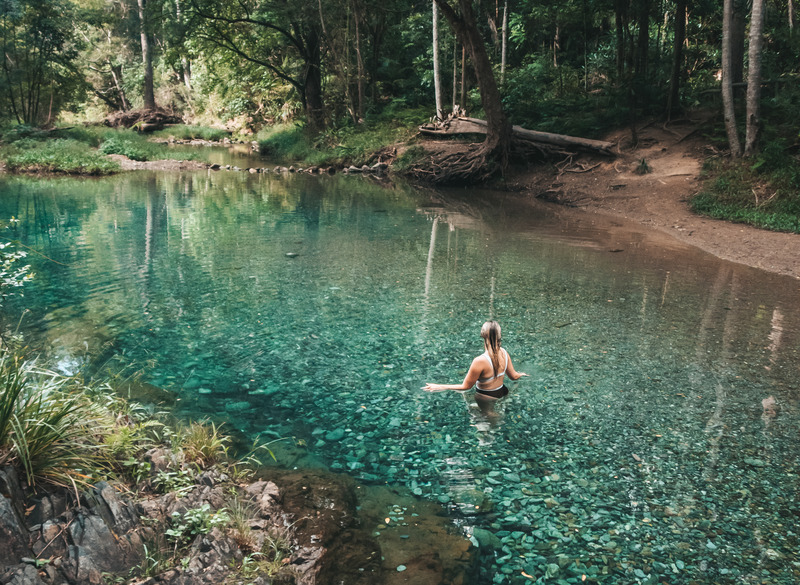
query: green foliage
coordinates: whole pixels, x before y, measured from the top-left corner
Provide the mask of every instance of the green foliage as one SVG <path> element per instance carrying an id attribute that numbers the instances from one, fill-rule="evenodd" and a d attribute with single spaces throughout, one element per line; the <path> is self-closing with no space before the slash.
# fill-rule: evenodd
<path id="1" fill-rule="evenodd" d="M 187 510 L 183 513 L 174 512 L 170 519 L 170 527 L 165 531 L 165 535 L 174 544 L 177 549 L 190 543 L 196 536 L 210 533 L 213 528 L 226 525 L 230 518 L 225 508 L 213 512 L 208 503 L 204 503 L 201 507 Z"/>
<path id="2" fill-rule="evenodd" d="M 100 145 L 99 150 L 102 154 L 116 154 L 123 155 L 132 160 L 139 161 L 150 160 L 150 154 L 147 149 L 143 145 L 132 140 L 121 138 L 116 136 L 107 139 Z"/>
<path id="3" fill-rule="evenodd" d="M 371 116 L 363 124 L 355 125 L 347 121 L 338 126 L 332 126 L 321 134 L 312 136 L 304 129 L 297 125 L 280 125 L 264 131 L 257 136 L 261 153 L 278 160 L 301 162 L 312 165 L 337 164 L 366 164 L 373 154 L 384 148 L 408 139 L 416 132 L 417 126 L 427 120 L 428 112 L 423 108 L 408 108 L 403 101 L 399 100 L 388 105 L 381 113 Z"/>
<path id="4" fill-rule="evenodd" d="M 396 160 L 393 165 L 394 169 L 398 171 L 403 171 L 417 164 L 426 156 L 426 152 L 424 148 L 420 146 L 411 146 L 402 152 L 402 153 Z"/>
<path id="5" fill-rule="evenodd" d="M 67 0 L 5 0 L 0 11 L 0 48 L 4 57 L 4 74 L 0 80 L 0 111 L 3 118 L 31 125 L 51 123 L 60 110 L 81 94 L 83 87 L 81 76 L 75 75 L 74 66 L 80 46 L 73 20 L 73 3 Z"/>
<path id="6" fill-rule="evenodd" d="M 231 136 L 227 130 L 205 126 L 176 125 L 158 131 L 153 133 L 154 136 L 166 138 L 172 137 L 177 140 L 193 140 L 220 141 Z"/>
<path id="7" fill-rule="evenodd" d="M 41 142 L 29 139 L 20 139 L 0 150 L 0 158 L 4 159 L 8 170 L 20 172 L 45 172 L 92 175 L 103 175 L 117 172 L 120 168 L 118 164 L 95 151 L 85 144 L 71 139 L 58 139 Z"/>
<path id="8" fill-rule="evenodd" d="M 113 425 L 113 419 L 108 411 L 89 400 L 83 386 L 76 379 L 39 369 L 34 361 L 26 361 L 3 348 L 0 355 L 0 465 L 11 465 L 21 470 L 31 486 L 43 480 L 67 487 L 75 481 L 83 483 L 95 476 L 102 467 L 103 451 L 96 443 L 96 438 Z"/>
<path id="9" fill-rule="evenodd" d="M 225 435 L 215 423 L 208 421 L 190 422 L 187 426 L 179 426 L 177 432 L 178 444 L 187 461 L 194 463 L 203 468 L 228 460 L 231 440 L 229 436 Z"/>
<path id="10" fill-rule="evenodd" d="M 0 307 L 2 307 L 6 299 L 15 293 L 22 297 L 22 286 L 27 282 L 33 278 L 29 265 L 20 265 L 27 255 L 25 251 L 16 250 L 12 244 L 5 242 L 0 242 Z M 10 221 L 14 222 L 16 221 L 13 217 Z"/>
<path id="11" fill-rule="evenodd" d="M 153 480 L 153 486 L 159 493 L 174 493 L 179 495 L 190 490 L 194 487 L 196 474 L 187 469 L 180 469 L 176 471 L 159 471 L 155 476 Z"/>
<path id="12" fill-rule="evenodd" d="M 800 159 L 789 155 L 782 141 L 775 141 L 766 145 L 762 153 L 753 160 L 713 161 L 706 165 L 706 170 L 711 176 L 702 191 L 691 200 L 691 207 L 695 212 L 713 217 L 752 225 L 769 230 L 800 233 Z"/>

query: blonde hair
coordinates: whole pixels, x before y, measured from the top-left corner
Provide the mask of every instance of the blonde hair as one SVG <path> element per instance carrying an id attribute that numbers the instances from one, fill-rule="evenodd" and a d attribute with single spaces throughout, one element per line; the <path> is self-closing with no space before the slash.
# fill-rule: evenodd
<path id="1" fill-rule="evenodd" d="M 481 336 L 484 341 L 484 345 L 492 364 L 495 375 L 500 368 L 500 362 L 501 332 L 500 326 L 495 320 L 491 320 L 484 323 L 481 329 Z"/>

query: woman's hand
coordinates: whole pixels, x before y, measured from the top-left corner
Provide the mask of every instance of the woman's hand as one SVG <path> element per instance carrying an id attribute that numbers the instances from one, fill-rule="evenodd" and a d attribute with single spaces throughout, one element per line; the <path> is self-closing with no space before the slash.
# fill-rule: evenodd
<path id="1" fill-rule="evenodd" d="M 422 387 L 422 390 L 426 392 L 439 392 L 444 391 L 448 389 L 446 385 L 440 384 L 427 383 L 426 385 Z"/>

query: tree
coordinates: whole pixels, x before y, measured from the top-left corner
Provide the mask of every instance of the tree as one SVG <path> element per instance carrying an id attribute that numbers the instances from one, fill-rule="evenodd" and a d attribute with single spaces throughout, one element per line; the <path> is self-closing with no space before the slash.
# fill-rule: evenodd
<path id="1" fill-rule="evenodd" d="M 435 0 L 432 3 L 432 28 L 433 32 L 432 36 L 433 48 L 432 46 L 433 58 L 433 69 L 436 113 L 436 118 L 442 120 L 444 115 L 443 112 L 443 101 L 441 83 L 441 76 L 439 60 L 439 39 L 438 16 L 438 10 Z"/>
<path id="2" fill-rule="evenodd" d="M 676 0 L 674 16 L 674 31 L 673 58 L 666 112 L 667 120 L 678 106 L 681 78 L 683 74 L 683 47 L 686 37 L 687 0 Z"/>
<path id="3" fill-rule="evenodd" d="M 146 6 L 146 0 L 137 0 L 141 41 L 142 59 L 144 71 L 143 82 L 143 94 L 144 108 L 147 110 L 155 110 L 156 106 L 154 94 L 153 63 L 148 27 L 148 22 Z"/>
<path id="4" fill-rule="evenodd" d="M 735 117 L 732 74 L 733 74 L 731 31 L 733 20 L 733 0 L 724 0 L 723 7 L 722 50 L 722 96 L 725 126 L 732 157 L 739 157 L 741 153 L 741 146 L 738 136 Z"/>
<path id="5" fill-rule="evenodd" d="M 310 129 L 316 131 L 324 128 L 326 111 L 323 99 L 322 82 L 322 32 L 318 7 L 309 3 L 261 2 L 254 0 L 243 0 L 234 3 L 223 0 L 190 0 L 192 17 L 198 22 L 194 34 L 200 40 L 265 69 L 294 88 L 303 104 Z"/>
<path id="6" fill-rule="evenodd" d="M 50 123 L 62 108 L 83 89 L 82 79 L 75 69 L 75 63 L 78 55 L 72 6 L 64 0 L 6 0 L 0 6 L 0 49 L 2 53 L 2 79 L 0 83 L 0 92 L 4 99 L 5 117 L 10 117 L 21 123 L 33 125 Z"/>
<path id="7" fill-rule="evenodd" d="M 502 100 L 484 42 L 477 25 L 470 0 L 457 0 L 457 8 L 451 6 L 447 0 L 435 0 L 469 54 L 476 76 L 480 92 L 481 102 L 487 120 L 487 131 L 485 140 L 481 148 L 474 157 L 464 163 L 455 173 L 466 179 L 474 176 L 491 174 L 498 163 L 502 173 L 508 164 L 511 136 L 511 126 L 503 109 Z"/>
<path id="8" fill-rule="evenodd" d="M 761 121 L 760 114 L 761 80 L 764 15 L 764 0 L 752 0 L 752 9 L 751 13 L 748 56 L 748 73 L 746 107 L 746 131 L 744 155 L 748 157 L 755 154 Z"/>

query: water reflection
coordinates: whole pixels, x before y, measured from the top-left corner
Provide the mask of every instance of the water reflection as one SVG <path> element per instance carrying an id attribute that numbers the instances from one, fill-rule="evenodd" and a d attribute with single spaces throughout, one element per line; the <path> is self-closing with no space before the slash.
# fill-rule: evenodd
<path id="1" fill-rule="evenodd" d="M 474 192 L 435 198 L 398 185 L 386 190 L 360 178 L 221 173 L 134 174 L 98 180 L 4 178 L 0 186 L 0 216 L 20 218 L 11 236 L 32 248 L 36 282 L 4 317 L 15 324 L 25 305 L 28 342 L 51 352 L 68 367 L 122 367 L 140 371 L 146 381 L 174 394 L 179 417 L 217 416 L 243 437 L 298 437 L 306 443 L 281 448 L 286 464 L 322 463 L 370 482 L 407 485 L 414 493 L 440 502 L 467 526 L 493 534 L 497 555 L 484 556 L 484 581 L 518 579 L 523 571 L 537 579 L 612 583 L 657 582 L 795 582 L 797 537 L 789 523 L 798 516 L 798 352 L 800 328 L 796 281 L 721 262 L 663 236 L 570 210 Z M 464 356 L 478 352 L 474 329 L 489 317 L 501 321 L 516 367 L 531 374 L 498 406 L 501 419 L 494 427 L 469 396 L 419 392 L 424 380 L 464 376 Z"/>

